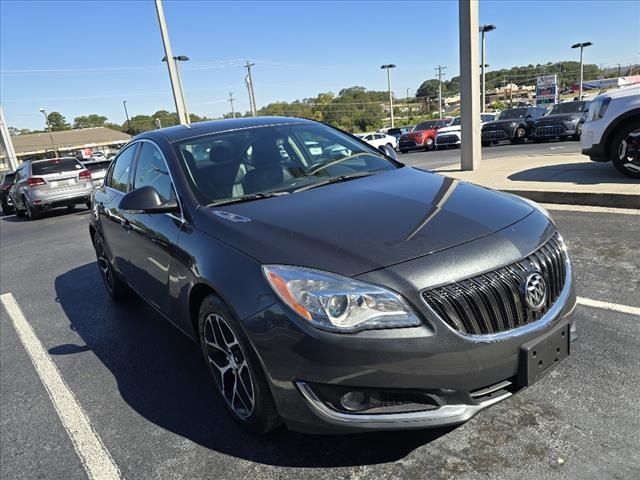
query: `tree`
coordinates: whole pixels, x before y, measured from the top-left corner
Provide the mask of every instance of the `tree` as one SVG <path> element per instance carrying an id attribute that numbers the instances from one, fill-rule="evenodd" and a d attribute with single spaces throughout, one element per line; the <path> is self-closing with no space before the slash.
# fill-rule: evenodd
<path id="1" fill-rule="evenodd" d="M 113 123 L 108 122 L 104 124 L 104 127 L 114 130 L 119 131 L 127 131 L 125 130 L 127 129 L 123 130 L 122 126 L 114 123 Z"/>
<path id="2" fill-rule="evenodd" d="M 82 128 L 100 127 L 105 126 L 106 120 L 107 122 L 107 117 L 95 114 L 91 114 L 87 116 L 80 116 L 75 118 L 73 128 L 79 129 Z"/>
<path id="3" fill-rule="evenodd" d="M 429 98 L 438 96 L 439 92 L 439 81 L 436 79 L 430 79 L 423 82 L 420 86 L 416 92 L 416 97 L 420 98 L 423 97 L 429 97 Z M 442 92 L 444 95 L 447 91 L 447 86 L 446 82 L 442 82 Z"/>
<path id="4" fill-rule="evenodd" d="M 57 112 L 52 112 L 47 116 L 50 127 L 52 131 L 57 131 L 68 130 L 71 128 L 69 124 L 61 113 Z"/>

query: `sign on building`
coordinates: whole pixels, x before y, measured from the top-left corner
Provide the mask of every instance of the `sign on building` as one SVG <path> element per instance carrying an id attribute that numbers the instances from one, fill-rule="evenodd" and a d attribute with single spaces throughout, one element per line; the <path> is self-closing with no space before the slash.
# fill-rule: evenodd
<path id="1" fill-rule="evenodd" d="M 536 105 L 554 104 L 558 102 L 558 94 L 557 75 L 544 75 L 537 78 L 536 87 Z"/>

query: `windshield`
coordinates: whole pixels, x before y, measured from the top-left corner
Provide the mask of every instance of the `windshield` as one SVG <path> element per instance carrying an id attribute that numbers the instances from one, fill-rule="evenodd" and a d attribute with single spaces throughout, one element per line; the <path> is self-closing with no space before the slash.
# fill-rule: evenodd
<path id="1" fill-rule="evenodd" d="M 433 129 L 437 124 L 438 126 L 438 121 L 434 120 L 435 121 L 429 121 L 418 124 L 414 129 L 414 131 L 426 130 Z"/>
<path id="2" fill-rule="evenodd" d="M 501 112 L 498 118 L 500 120 L 505 120 L 523 118 L 526 116 L 528 109 L 526 108 L 517 108 L 515 109 L 511 109 Z"/>
<path id="3" fill-rule="evenodd" d="M 575 102 L 567 102 L 554 105 L 549 115 L 560 114 L 579 113 L 584 112 L 588 110 L 588 102 L 584 101 L 579 101 Z"/>
<path id="4" fill-rule="evenodd" d="M 452 122 L 451 122 L 449 126 L 458 126 L 460 125 L 460 121 L 461 117 L 455 117 Z"/>
<path id="5" fill-rule="evenodd" d="M 194 138 L 176 144 L 176 149 L 200 202 L 207 205 L 227 202 L 249 196 L 254 199 L 259 194 L 290 193 L 316 183 L 326 184 L 330 179 L 343 180 L 348 177 L 395 169 L 401 165 L 388 159 L 375 149 L 363 144 L 336 130 L 320 124 L 297 124 L 257 127 Z"/>
<path id="6" fill-rule="evenodd" d="M 78 170 L 82 170 L 83 166 L 74 158 L 62 158 L 35 162 L 32 165 L 32 175 L 43 175 L 68 172 Z"/>

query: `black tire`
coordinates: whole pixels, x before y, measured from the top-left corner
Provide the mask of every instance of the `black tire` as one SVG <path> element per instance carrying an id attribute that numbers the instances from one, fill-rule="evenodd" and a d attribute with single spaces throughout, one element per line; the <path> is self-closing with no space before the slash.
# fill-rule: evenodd
<path id="1" fill-rule="evenodd" d="M 522 144 L 525 142 L 526 136 L 526 130 L 522 127 L 517 127 L 514 133 L 514 137 L 509 141 L 513 144 Z"/>
<path id="2" fill-rule="evenodd" d="M 14 203 L 14 208 L 16 216 L 22 218 L 26 216 L 26 210 L 20 210 L 15 202 Z"/>
<path id="3" fill-rule="evenodd" d="M 90 210 L 92 209 L 92 204 L 90 200 L 85 202 L 85 205 L 89 211 Z"/>
<path id="4" fill-rule="evenodd" d="M 491 146 L 491 142 L 487 141 L 482 141 L 481 143 L 483 147 L 487 147 Z"/>
<path id="5" fill-rule="evenodd" d="M 409 151 L 405 149 L 404 149 L 400 149 L 400 152 L 401 154 L 405 154 Z"/>
<path id="6" fill-rule="evenodd" d="M 94 238 L 94 246 L 96 253 L 98 267 L 107 292 L 114 302 L 123 302 L 131 298 L 132 292 L 128 286 L 119 276 L 112 266 L 111 262 L 107 257 L 102 239 L 96 234 Z"/>
<path id="7" fill-rule="evenodd" d="M 434 150 L 435 144 L 435 142 L 433 138 L 430 137 L 426 139 L 423 146 L 425 151 L 430 151 Z"/>
<path id="8" fill-rule="evenodd" d="M 75 210 L 76 205 L 68 205 L 67 207 L 67 211 L 71 212 L 71 211 Z"/>
<path id="9" fill-rule="evenodd" d="M 245 428 L 255 433 L 266 433 L 278 427 L 281 423 L 267 380 L 256 354 L 234 315 L 221 299 L 214 294 L 210 294 L 203 301 L 200 307 L 198 317 L 198 333 L 203 353 L 221 400 L 235 421 Z"/>
<path id="10" fill-rule="evenodd" d="M 32 221 L 36 220 L 40 218 L 41 214 L 38 210 L 31 206 L 26 199 L 26 198 L 23 197 L 23 202 L 26 208 L 26 214 L 29 220 Z"/>
<path id="11" fill-rule="evenodd" d="M 640 120 L 636 120 L 630 122 L 622 127 L 614 136 L 609 148 L 609 158 L 617 170 L 622 174 L 635 179 L 640 178 L 640 145 L 637 144 L 640 142 Z M 630 141 L 630 134 L 634 134 L 638 136 L 634 141 Z M 632 170 L 630 166 L 638 168 Z"/>
<path id="12" fill-rule="evenodd" d="M 10 215 L 14 213 L 14 208 L 8 204 L 9 203 L 5 200 L 4 199 L 1 203 L 2 210 L 4 215 Z"/>

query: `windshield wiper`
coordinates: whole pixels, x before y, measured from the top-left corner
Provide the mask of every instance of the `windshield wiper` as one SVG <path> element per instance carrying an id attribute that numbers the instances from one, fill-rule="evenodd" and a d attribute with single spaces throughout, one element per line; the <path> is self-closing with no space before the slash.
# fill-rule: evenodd
<path id="1" fill-rule="evenodd" d="M 362 172 L 354 174 L 348 175 L 343 175 L 316 182 L 306 185 L 292 191 L 292 193 L 296 193 L 330 184 L 347 181 L 358 178 L 366 177 L 374 174 L 374 172 Z"/>
<path id="2" fill-rule="evenodd" d="M 226 199 L 221 200 L 213 202 L 207 205 L 207 207 L 211 207 L 215 206 L 232 204 L 235 203 L 239 203 L 261 199 L 287 195 L 290 193 L 283 190 L 283 192 L 264 192 L 249 194 L 238 197 Z"/>

